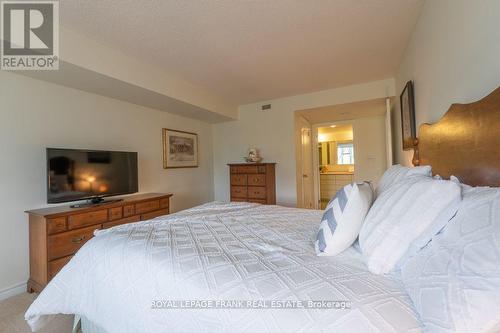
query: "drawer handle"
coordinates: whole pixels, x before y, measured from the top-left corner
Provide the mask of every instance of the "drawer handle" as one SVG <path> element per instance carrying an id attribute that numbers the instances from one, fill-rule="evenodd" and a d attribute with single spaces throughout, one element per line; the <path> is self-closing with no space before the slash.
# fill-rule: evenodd
<path id="1" fill-rule="evenodd" d="M 80 244 L 84 239 L 85 241 L 85 236 L 82 236 L 78 237 L 73 237 L 71 241 L 72 241 L 72 243 L 76 244 Z"/>

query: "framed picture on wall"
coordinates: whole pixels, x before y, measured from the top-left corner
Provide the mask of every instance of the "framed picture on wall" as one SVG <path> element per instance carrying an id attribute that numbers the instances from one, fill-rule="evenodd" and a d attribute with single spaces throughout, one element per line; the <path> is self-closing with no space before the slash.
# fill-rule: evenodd
<path id="1" fill-rule="evenodd" d="M 414 95 L 413 82 L 408 80 L 400 96 L 401 111 L 402 131 L 402 137 L 403 149 L 406 150 L 413 149 L 414 145 L 414 141 L 416 138 L 415 110 L 414 99 Z"/>
<path id="2" fill-rule="evenodd" d="M 163 165 L 165 169 L 172 168 L 189 168 L 198 167 L 198 138 L 196 133 L 173 130 L 163 128 Z"/>

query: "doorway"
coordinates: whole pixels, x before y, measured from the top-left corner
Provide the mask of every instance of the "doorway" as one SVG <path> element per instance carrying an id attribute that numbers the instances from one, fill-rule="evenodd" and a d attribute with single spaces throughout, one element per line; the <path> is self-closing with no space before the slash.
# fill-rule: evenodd
<path id="1" fill-rule="evenodd" d="M 370 181 L 375 187 L 387 166 L 392 165 L 391 128 L 390 109 L 393 101 L 389 98 L 377 99 L 351 103 L 327 106 L 295 111 L 295 130 L 297 206 L 304 208 L 322 209 L 341 187 L 352 182 Z M 334 140 L 332 132 L 346 132 L 344 137 L 339 134 Z"/>
<path id="2" fill-rule="evenodd" d="M 317 134 L 315 142 L 317 163 L 312 164 L 317 166 L 316 181 L 318 185 L 319 209 L 325 209 L 331 198 L 344 186 L 353 182 L 355 178 L 355 151 L 353 123 L 339 122 L 325 125 L 313 126 Z"/>

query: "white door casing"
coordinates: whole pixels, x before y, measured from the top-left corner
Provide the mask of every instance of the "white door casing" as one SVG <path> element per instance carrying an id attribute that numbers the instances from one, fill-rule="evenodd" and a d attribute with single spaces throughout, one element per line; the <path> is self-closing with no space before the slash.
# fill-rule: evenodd
<path id="1" fill-rule="evenodd" d="M 302 168 L 301 172 L 302 178 L 302 202 L 303 208 L 315 208 L 314 201 L 313 191 L 314 189 L 313 183 L 312 164 L 312 132 L 310 128 L 301 128 L 302 156 Z"/>

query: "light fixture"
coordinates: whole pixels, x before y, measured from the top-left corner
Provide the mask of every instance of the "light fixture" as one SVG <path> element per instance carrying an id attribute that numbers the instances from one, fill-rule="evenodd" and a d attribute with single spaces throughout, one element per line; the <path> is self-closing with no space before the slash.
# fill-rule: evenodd
<path id="1" fill-rule="evenodd" d="M 95 176 L 88 176 L 86 179 L 86 180 L 89 184 L 89 189 L 92 194 L 93 192 L 93 182 L 97 181 Z"/>
<path id="2" fill-rule="evenodd" d="M 334 128 L 338 125 L 330 125 L 331 128 Z"/>

